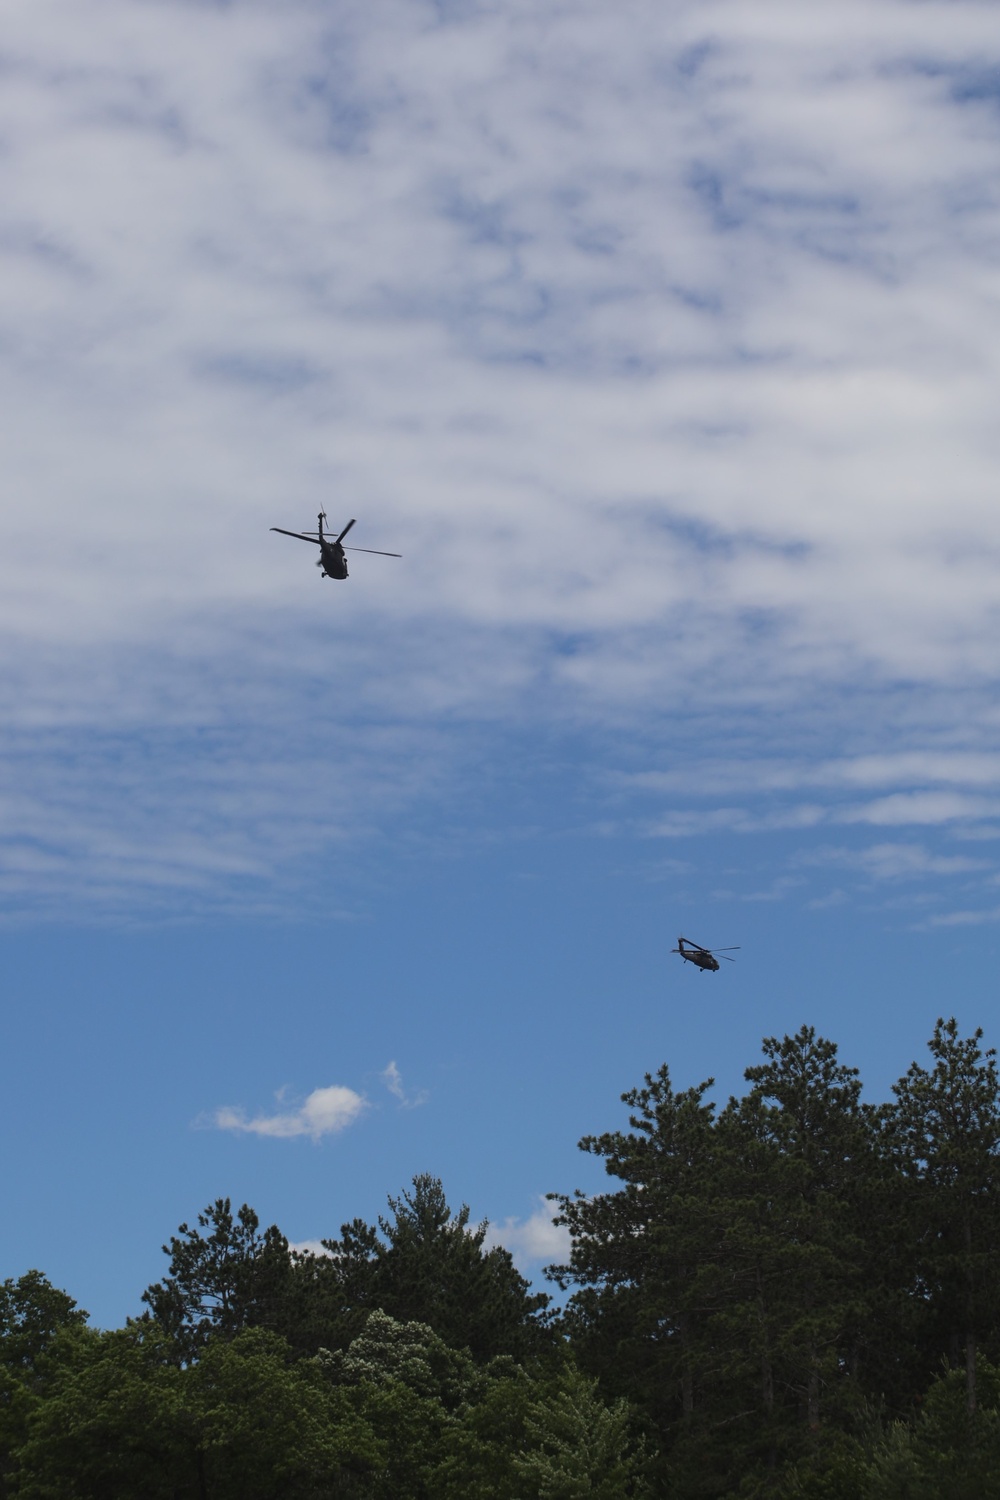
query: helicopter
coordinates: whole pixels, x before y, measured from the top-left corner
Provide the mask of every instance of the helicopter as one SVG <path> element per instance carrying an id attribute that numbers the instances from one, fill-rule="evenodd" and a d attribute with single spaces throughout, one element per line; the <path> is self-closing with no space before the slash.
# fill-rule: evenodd
<path id="1" fill-rule="evenodd" d="M 728 957 L 728 951 L 738 951 L 739 945 L 726 949 L 711 950 L 696 944 L 682 937 L 678 937 L 678 947 L 671 951 L 678 954 L 685 960 L 694 964 L 702 971 L 717 971 L 721 968 L 716 953 L 720 953 L 727 961 L 736 962 Z"/>
<path id="2" fill-rule="evenodd" d="M 323 528 L 326 517 L 325 510 L 318 513 L 318 533 L 297 533 L 273 526 L 270 530 L 320 545 L 320 556 L 316 562 L 316 566 L 322 569 L 323 576 L 341 580 L 345 579 L 349 576 L 345 551 L 349 550 L 358 551 L 399 558 L 401 555 L 372 549 L 350 548 L 345 549 L 342 544 L 344 538 L 355 524 L 355 519 L 351 519 L 336 538 L 325 537 Z"/>

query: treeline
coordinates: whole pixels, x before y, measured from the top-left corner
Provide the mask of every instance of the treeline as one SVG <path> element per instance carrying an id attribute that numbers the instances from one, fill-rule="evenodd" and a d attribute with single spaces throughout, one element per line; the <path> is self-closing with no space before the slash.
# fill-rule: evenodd
<path id="1" fill-rule="evenodd" d="M 169 1240 L 167 1270 L 122 1330 L 95 1331 L 71 1298 L 36 1271 L 0 1284 L 0 1496 L 38 1500 L 313 1500 L 355 1496 L 362 1500 L 548 1500 L 773 1496 L 783 1500 L 979 1500 L 1000 1495 L 1000 1082 L 993 1053 L 942 1020 L 931 1037 L 929 1066 L 913 1065 L 881 1106 L 862 1101 L 860 1078 L 813 1029 L 763 1043 L 763 1062 L 746 1070 L 748 1092 L 719 1108 L 708 1099 L 713 1082 L 676 1092 L 665 1067 L 625 1096 L 629 1128 L 581 1141 L 614 1181 L 607 1193 L 555 1195 L 573 1242 L 568 1265 L 549 1269 L 568 1297 L 561 1308 L 527 1284 L 503 1248 L 486 1248 L 486 1227 L 450 1210 L 440 1181 L 420 1175 L 374 1226 L 355 1219 L 317 1255 L 296 1253 L 275 1225 L 262 1230 L 253 1210 L 219 1199 Z"/>

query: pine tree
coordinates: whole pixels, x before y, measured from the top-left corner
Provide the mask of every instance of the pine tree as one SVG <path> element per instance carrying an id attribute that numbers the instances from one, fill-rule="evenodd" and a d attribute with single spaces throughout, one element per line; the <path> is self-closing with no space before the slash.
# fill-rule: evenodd
<path id="1" fill-rule="evenodd" d="M 679 1093 L 674 1091 L 666 1065 L 621 1097 L 630 1110 L 630 1130 L 585 1137 L 579 1148 L 605 1159 L 605 1170 L 624 1185 L 612 1193 L 593 1195 L 552 1195 L 559 1206 L 556 1222 L 568 1226 L 572 1239 L 570 1263 L 549 1272 L 564 1287 L 575 1287 L 567 1309 L 566 1326 L 584 1367 L 600 1377 L 604 1390 L 613 1397 L 624 1395 L 644 1410 L 662 1448 L 701 1433 L 712 1374 L 712 1353 L 704 1334 L 709 1313 L 702 1296 L 702 1271 L 718 1246 L 720 1227 L 712 1196 L 715 1167 L 714 1105 L 704 1100 L 713 1080 Z"/>
<path id="2" fill-rule="evenodd" d="M 605 1158 L 606 1171 L 624 1184 L 614 1194 L 559 1196 L 559 1221 L 569 1226 L 573 1242 L 570 1264 L 553 1272 L 564 1286 L 574 1286 L 566 1321 L 586 1368 L 599 1375 L 606 1392 L 628 1395 L 647 1414 L 661 1450 L 661 1481 L 693 1494 L 724 1494 L 738 1479 L 769 1471 L 822 1441 L 822 1425 L 832 1411 L 839 1417 L 860 1399 L 850 1362 L 865 1315 L 861 1184 L 873 1158 L 870 1119 L 860 1104 L 857 1073 L 837 1062 L 836 1047 L 805 1027 L 795 1037 L 764 1040 L 765 1063 L 746 1072 L 752 1089 L 717 1115 L 705 1098 L 710 1082 L 677 1094 L 665 1067 L 624 1097 L 632 1130 L 584 1138 L 580 1148 Z"/>
<path id="3" fill-rule="evenodd" d="M 292 1262 L 287 1241 L 275 1225 L 260 1233 L 258 1215 L 245 1203 L 234 1217 L 229 1198 L 220 1198 L 198 1215 L 198 1229 L 182 1224 L 163 1251 L 170 1256 L 169 1272 L 163 1281 L 148 1288 L 142 1296 L 156 1322 L 173 1336 L 186 1357 L 193 1358 L 212 1334 L 233 1335 L 245 1327 L 258 1326 L 279 1329 L 285 1320 L 284 1303 L 288 1296 Z"/>
<path id="4" fill-rule="evenodd" d="M 910 1295 L 924 1310 L 923 1324 L 938 1352 L 965 1367 L 967 1410 L 973 1414 L 977 1405 L 976 1378 L 977 1351 L 997 1357 L 1000 1314 L 1000 1086 L 995 1049 L 981 1050 L 982 1030 L 961 1039 L 955 1019 L 939 1019 L 928 1045 L 935 1063 L 930 1071 L 915 1063 L 893 1088 L 896 1102 L 885 1111 L 898 1165 L 905 1179 L 906 1230 L 914 1255 Z"/>
<path id="5" fill-rule="evenodd" d="M 532 1293 L 504 1247 L 484 1248 L 488 1223 L 472 1227 L 467 1205 L 452 1213 L 439 1179 L 423 1173 L 413 1179 L 412 1190 L 388 1201 L 392 1216 L 380 1218 L 378 1231 L 358 1220 L 342 1229 L 342 1239 L 323 1241 L 329 1256 L 303 1269 L 314 1278 L 318 1295 L 327 1299 L 328 1309 L 339 1308 L 327 1347 L 342 1347 L 342 1331 L 349 1326 L 356 1337 L 369 1311 L 377 1307 L 400 1322 L 424 1322 L 454 1348 L 468 1348 L 476 1360 L 485 1361 L 504 1353 L 520 1359 L 542 1348 L 549 1339 L 541 1317 L 550 1299 L 543 1293 Z"/>

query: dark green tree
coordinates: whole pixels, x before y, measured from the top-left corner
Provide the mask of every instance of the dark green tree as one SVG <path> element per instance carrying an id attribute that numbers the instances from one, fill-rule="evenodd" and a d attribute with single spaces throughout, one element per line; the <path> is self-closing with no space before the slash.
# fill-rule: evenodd
<path id="1" fill-rule="evenodd" d="M 211 1339 L 194 1366 L 184 1372 L 186 1401 L 197 1433 L 199 1476 L 206 1500 L 311 1500 L 369 1494 L 388 1461 L 387 1445 L 380 1444 L 369 1422 L 349 1393 L 330 1382 L 313 1360 L 294 1360 L 287 1342 L 268 1330 L 248 1328 L 230 1340 Z"/>
<path id="2" fill-rule="evenodd" d="M 28 1417 L 42 1399 L 45 1386 L 45 1357 L 61 1331 L 82 1328 L 88 1315 L 76 1306 L 75 1299 L 53 1286 L 39 1270 L 30 1270 L 18 1279 L 8 1279 L 0 1283 L 0 1500 L 6 1500 L 14 1452 L 26 1439 Z"/>
<path id="3" fill-rule="evenodd" d="M 823 1413 L 843 1397 L 856 1409 L 861 1395 L 857 1381 L 863 1344 L 875 1301 L 874 1265 L 866 1245 L 866 1225 L 886 1186 L 873 1129 L 874 1115 L 861 1105 L 859 1071 L 839 1063 L 836 1045 L 805 1025 L 795 1036 L 763 1039 L 765 1062 L 745 1070 L 752 1087 L 743 1101 L 731 1103 L 726 1115 L 742 1126 L 747 1138 L 767 1150 L 773 1167 L 766 1195 L 747 1195 L 750 1222 L 765 1230 L 766 1261 L 757 1260 L 753 1279 L 759 1285 L 767 1261 L 773 1277 L 776 1348 L 780 1349 L 779 1383 L 792 1398 L 813 1433 L 818 1431 Z"/>
<path id="4" fill-rule="evenodd" d="M 709 1416 L 705 1404 L 716 1359 L 706 1324 L 713 1310 L 703 1296 L 702 1273 L 716 1255 L 721 1229 L 719 1208 L 712 1195 L 717 1147 L 714 1105 L 704 1099 L 713 1081 L 676 1093 L 665 1065 L 654 1075 L 646 1075 L 644 1085 L 623 1095 L 632 1129 L 583 1138 L 580 1149 L 604 1158 L 606 1171 L 623 1184 L 617 1191 L 595 1195 L 553 1195 L 559 1206 L 556 1222 L 569 1226 L 572 1239 L 570 1263 L 550 1271 L 563 1288 L 575 1287 L 567 1309 L 566 1328 L 585 1368 L 600 1377 L 604 1391 L 612 1397 L 625 1396 L 644 1412 L 663 1454 L 679 1443 L 698 1442 Z"/>
<path id="5" fill-rule="evenodd" d="M 413 1179 L 412 1190 L 388 1201 L 393 1216 L 380 1218 L 378 1228 L 357 1220 L 343 1227 L 340 1240 L 323 1240 L 328 1256 L 302 1258 L 295 1270 L 302 1347 L 311 1339 L 328 1348 L 342 1347 L 361 1332 L 372 1309 L 381 1309 L 399 1322 L 425 1322 L 452 1348 L 467 1348 L 480 1363 L 501 1354 L 524 1359 L 550 1341 L 542 1315 L 550 1299 L 543 1293 L 533 1294 L 503 1247 L 485 1248 L 486 1222 L 472 1228 L 466 1205 L 453 1214 L 439 1179 L 423 1173 Z"/>
<path id="6" fill-rule="evenodd" d="M 195 1438 L 183 1407 L 182 1374 L 171 1338 L 151 1322 L 137 1322 L 122 1330 L 103 1333 L 88 1329 L 63 1332 L 47 1351 L 45 1398 L 31 1412 L 25 1441 L 14 1456 L 18 1500 L 129 1500 L 140 1494 L 147 1500 L 173 1500 L 176 1495 L 196 1494 Z"/>
<path id="7" fill-rule="evenodd" d="M 84 1325 L 88 1316 L 67 1293 L 53 1286 L 39 1270 L 30 1270 L 16 1280 L 8 1279 L 0 1283 L 0 1363 L 6 1369 L 24 1374 L 35 1371 L 40 1360 L 59 1331 L 64 1328 Z"/>
<path id="8" fill-rule="evenodd" d="M 932 1383 L 908 1421 L 869 1420 L 863 1429 L 845 1441 L 823 1466 L 804 1462 L 787 1469 L 773 1490 L 775 1500 L 943 1500 L 996 1500 L 1000 1493 L 1000 1371 L 980 1359 L 977 1374 L 978 1407 L 971 1419 L 965 1404 L 965 1370 L 958 1368 L 944 1371 Z"/>
<path id="9" fill-rule="evenodd" d="M 995 1049 L 981 1050 L 982 1030 L 962 1039 L 955 1019 L 939 1019 L 929 1044 L 934 1064 L 929 1070 L 915 1063 L 893 1088 L 895 1102 L 884 1113 L 905 1189 L 900 1199 L 905 1235 L 913 1255 L 910 1298 L 921 1309 L 927 1354 L 965 1365 L 967 1412 L 975 1412 L 977 1356 L 979 1349 L 990 1358 L 1000 1355 L 1000 1086 Z"/>
<path id="10" fill-rule="evenodd" d="M 476 1360 L 486 1361 L 502 1353 L 521 1358 L 536 1352 L 540 1342 L 538 1318 L 550 1301 L 545 1293 L 532 1294 L 526 1281 L 515 1268 L 509 1252 L 502 1247 L 484 1248 L 488 1223 L 470 1227 L 470 1211 L 464 1204 L 453 1215 L 439 1179 L 423 1173 L 413 1179 L 412 1191 L 388 1200 L 393 1216 L 379 1221 L 386 1243 L 377 1258 L 376 1295 L 379 1305 L 397 1319 L 426 1321 L 449 1345 L 469 1348 Z"/>
<path id="11" fill-rule="evenodd" d="M 198 1215 L 198 1228 L 182 1224 L 163 1251 L 170 1256 L 169 1272 L 163 1281 L 148 1288 L 142 1296 L 156 1322 L 172 1336 L 186 1359 L 194 1357 L 212 1335 L 231 1336 L 247 1327 L 260 1326 L 282 1331 L 285 1320 L 293 1263 L 287 1240 L 274 1225 L 260 1233 L 258 1215 L 245 1203 L 234 1217 L 229 1198 L 220 1198 Z"/>
<path id="12" fill-rule="evenodd" d="M 521 1500 L 523 1491 L 513 1460 L 525 1451 L 527 1443 L 527 1412 L 533 1398 L 538 1394 L 541 1377 L 537 1371 L 533 1380 L 521 1366 L 503 1357 L 487 1365 L 477 1399 L 466 1404 L 442 1437 L 442 1454 L 434 1474 L 435 1500 Z"/>
<path id="13" fill-rule="evenodd" d="M 27 1438 L 15 1456 L 18 1500 L 229 1500 L 316 1500 L 328 1496 L 367 1495 L 386 1461 L 372 1431 L 349 1394 L 331 1384 L 312 1361 L 295 1362 L 285 1341 L 263 1329 L 246 1329 L 230 1337 L 213 1336 L 200 1348 L 198 1360 L 181 1366 L 173 1340 L 151 1319 L 140 1319 L 115 1332 L 76 1334 L 71 1348 L 49 1352 L 56 1365 L 44 1399 L 30 1415 Z"/>
<path id="14" fill-rule="evenodd" d="M 851 1372 L 851 1354 L 865 1318 L 860 1180 L 868 1169 L 871 1125 L 860 1104 L 857 1074 L 837 1062 L 835 1046 L 805 1027 L 794 1037 L 764 1040 L 765 1063 L 747 1072 L 751 1090 L 717 1114 L 704 1098 L 710 1083 L 676 1094 L 666 1068 L 624 1097 L 632 1130 L 583 1139 L 581 1148 L 604 1157 L 607 1171 L 625 1184 L 613 1194 L 559 1198 L 561 1221 L 569 1226 L 573 1242 L 570 1265 L 555 1272 L 564 1285 L 575 1285 L 566 1320 L 581 1358 L 609 1392 L 624 1394 L 644 1412 L 660 1449 L 659 1482 L 689 1494 L 720 1495 L 760 1474 L 764 1483 L 783 1464 L 822 1442 L 823 1421 L 843 1418 L 862 1398 Z"/>

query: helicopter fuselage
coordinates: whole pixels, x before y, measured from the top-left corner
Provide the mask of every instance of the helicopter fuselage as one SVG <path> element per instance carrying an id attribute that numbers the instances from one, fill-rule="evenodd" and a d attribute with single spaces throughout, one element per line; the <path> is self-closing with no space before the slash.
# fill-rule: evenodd
<path id="1" fill-rule="evenodd" d="M 342 580 L 349 577 L 346 556 L 343 548 L 337 543 L 332 544 L 323 540 L 321 544 L 321 555 L 320 559 L 323 575 L 336 579 Z"/>
<path id="2" fill-rule="evenodd" d="M 689 943 L 686 939 L 679 939 L 679 945 L 677 951 L 683 959 L 692 963 L 703 971 L 719 971 L 720 963 L 710 951 Z"/>

